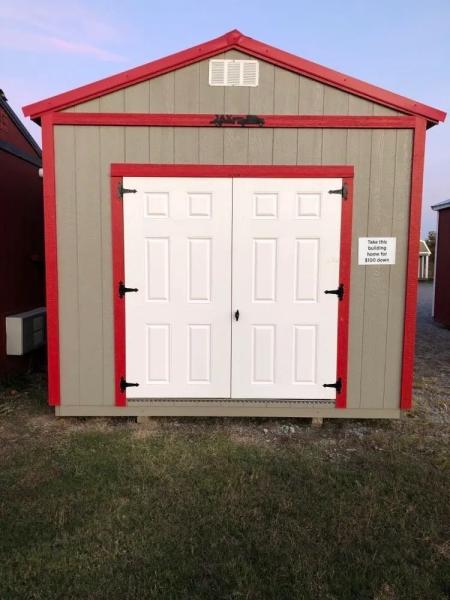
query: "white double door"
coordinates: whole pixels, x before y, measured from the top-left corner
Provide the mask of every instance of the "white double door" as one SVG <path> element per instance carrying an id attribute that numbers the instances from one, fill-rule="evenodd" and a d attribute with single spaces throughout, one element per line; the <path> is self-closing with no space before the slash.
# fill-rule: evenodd
<path id="1" fill-rule="evenodd" d="M 125 294 L 126 334 L 126 381 L 140 385 L 127 389 L 127 398 L 227 398 L 334 399 L 337 391 L 322 385 L 336 381 L 338 300 L 336 295 L 323 293 L 339 287 L 339 268 L 341 197 L 328 191 L 342 186 L 341 179 L 165 178 L 124 178 L 124 187 L 138 190 L 133 194 L 124 194 L 124 241 L 125 285 L 139 290 Z"/>

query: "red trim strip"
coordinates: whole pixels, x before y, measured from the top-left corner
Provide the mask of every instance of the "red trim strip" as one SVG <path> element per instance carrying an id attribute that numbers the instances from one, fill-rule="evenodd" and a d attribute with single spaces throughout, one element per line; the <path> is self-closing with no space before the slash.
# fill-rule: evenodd
<path id="1" fill-rule="evenodd" d="M 216 115 L 210 114 L 159 114 L 137 113 L 54 113 L 54 123 L 61 125 L 83 125 L 100 126 L 105 125 L 128 126 L 159 126 L 182 127 L 216 127 L 212 122 Z M 354 116 L 328 115 L 324 116 L 310 115 L 258 115 L 265 119 L 264 128 L 393 128 L 397 129 L 404 128 L 415 128 L 417 117 L 405 116 L 396 116 L 392 117 L 380 116 Z M 241 127 L 236 124 L 225 124 L 221 127 Z"/>
<path id="2" fill-rule="evenodd" d="M 424 117 L 433 123 L 445 120 L 446 114 L 436 109 L 317 64 L 245 36 L 236 29 L 224 35 L 202 44 L 112 76 L 23 107 L 24 114 L 34 119 L 48 111 L 61 110 L 68 107 L 141 82 L 229 50 L 236 49 L 265 61 L 332 86 L 404 112 Z"/>
<path id="3" fill-rule="evenodd" d="M 191 165 L 112 164 L 111 169 L 112 229 L 113 259 L 113 293 L 115 352 L 115 406 L 126 406 L 126 394 L 121 392 L 119 386 L 120 378 L 126 374 L 125 333 L 125 302 L 117 296 L 117 288 L 119 281 L 124 279 L 124 243 L 123 205 L 118 192 L 118 187 L 124 176 L 137 177 L 264 177 L 284 178 L 288 177 L 311 178 L 342 178 L 348 187 L 348 198 L 342 201 L 340 263 L 340 282 L 344 284 L 345 290 L 343 300 L 339 302 L 338 321 L 337 376 L 341 377 L 343 382 L 341 393 L 336 396 L 336 408 L 346 408 L 347 402 L 349 309 L 352 224 L 353 178 L 353 166 L 291 166 Z"/>
<path id="4" fill-rule="evenodd" d="M 56 209 L 55 176 L 55 163 L 52 114 L 44 116 L 42 121 L 43 167 L 45 175 L 43 179 L 44 209 L 45 251 L 46 284 L 47 334 L 48 376 L 48 402 L 50 406 L 56 406 L 60 404 L 60 368 L 59 345 L 59 318 L 58 285 L 57 236 Z"/>
<path id="5" fill-rule="evenodd" d="M 336 396 L 336 408 L 346 408 L 348 377 L 348 356 L 349 322 L 350 286 L 351 264 L 352 230 L 353 198 L 353 178 L 344 178 L 343 182 L 347 187 L 347 198 L 342 201 L 341 226 L 341 242 L 339 278 L 344 287 L 344 295 L 342 299 L 339 303 L 338 316 L 338 342 L 337 365 L 337 377 L 342 377 L 342 386 L 341 393 Z"/>
<path id="6" fill-rule="evenodd" d="M 354 167 L 349 165 L 305 166 L 288 166 L 278 165 L 274 166 L 246 165 L 207 165 L 195 164 L 184 165 L 125 163 L 111 165 L 111 176 L 118 177 L 227 177 L 290 178 L 294 177 L 303 178 L 337 178 L 354 177 Z"/>
<path id="7" fill-rule="evenodd" d="M 122 182 L 122 177 L 111 177 L 111 193 L 112 205 L 111 209 L 112 241 L 113 279 L 113 299 L 114 321 L 115 361 L 115 406 L 126 406 L 126 395 L 120 391 L 120 379 L 126 375 L 125 342 L 125 328 L 126 324 L 125 315 L 125 300 L 120 298 L 118 294 L 118 285 L 120 281 L 124 281 L 124 235 L 123 212 L 123 202 L 119 192 L 119 187 Z"/>
<path id="8" fill-rule="evenodd" d="M 415 131 L 412 162 L 411 187 L 408 252 L 406 282 L 403 351 L 401 395 L 400 408 L 406 410 L 412 408 L 412 395 L 414 371 L 417 292 L 418 285 L 417 270 L 417 258 L 419 253 L 421 212 L 426 128 L 426 121 L 422 119 L 418 121 Z"/>

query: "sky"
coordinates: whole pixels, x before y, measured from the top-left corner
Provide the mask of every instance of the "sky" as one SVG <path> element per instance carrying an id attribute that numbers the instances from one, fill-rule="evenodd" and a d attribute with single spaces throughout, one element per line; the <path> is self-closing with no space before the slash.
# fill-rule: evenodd
<path id="1" fill-rule="evenodd" d="M 212 0 L 173 0 L 169 2 L 137 0 L 118 2 L 103 0 L 56 1 L 52 0 L 0 0 L 0 84 L 13 108 L 22 117 L 22 106 L 127 69 L 211 39 L 235 28 L 251 37 L 445 111 L 450 110 L 450 0 L 322 0 L 315 2 L 308 0 L 230 0 L 222 3 Z M 450 197 L 450 116 L 449 123 L 440 124 L 428 131 L 426 148 L 422 237 L 435 228 L 435 215 L 429 206 Z M 24 118 L 25 125 L 40 142 L 40 128 Z"/>

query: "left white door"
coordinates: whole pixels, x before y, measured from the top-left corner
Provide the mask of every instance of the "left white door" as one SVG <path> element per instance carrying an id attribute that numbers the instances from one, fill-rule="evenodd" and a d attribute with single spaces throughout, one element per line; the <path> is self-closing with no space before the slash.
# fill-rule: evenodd
<path id="1" fill-rule="evenodd" d="M 125 294 L 126 336 L 126 380 L 140 386 L 127 388 L 127 398 L 220 398 L 230 397 L 231 316 L 231 280 L 232 180 L 223 178 L 124 178 L 124 188 L 137 189 L 136 193 L 124 194 L 123 204 L 124 218 L 124 241 L 125 285 L 139 290 Z"/>

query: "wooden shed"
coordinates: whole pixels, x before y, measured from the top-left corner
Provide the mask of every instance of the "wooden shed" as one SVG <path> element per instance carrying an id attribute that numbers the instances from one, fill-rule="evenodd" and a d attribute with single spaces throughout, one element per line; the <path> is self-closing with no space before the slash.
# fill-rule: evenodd
<path id="1" fill-rule="evenodd" d="M 0 231 L 0 377 L 28 370 L 32 366 L 42 365 L 45 354 L 41 349 L 45 343 L 44 252 L 43 198 L 42 180 L 39 174 L 41 163 L 41 150 L 10 106 L 4 93 L 0 89 L 0 196 L 2 212 Z"/>
<path id="2" fill-rule="evenodd" d="M 43 125 L 50 404 L 56 407 L 56 415 L 184 415 L 368 417 L 394 418 L 411 405 L 422 179 L 426 128 L 444 120 L 445 113 L 277 49 L 233 31 L 212 41 L 25 107 L 23 113 Z"/>
<path id="3" fill-rule="evenodd" d="M 437 212 L 437 222 L 435 256 L 434 290 L 433 299 L 433 316 L 435 320 L 449 328 L 450 326 L 450 226 L 450 200 L 447 200 L 431 207 Z"/>
<path id="4" fill-rule="evenodd" d="M 418 273 L 418 280 L 429 280 L 429 259 L 432 253 L 425 240 L 420 240 L 419 250 Z"/>

